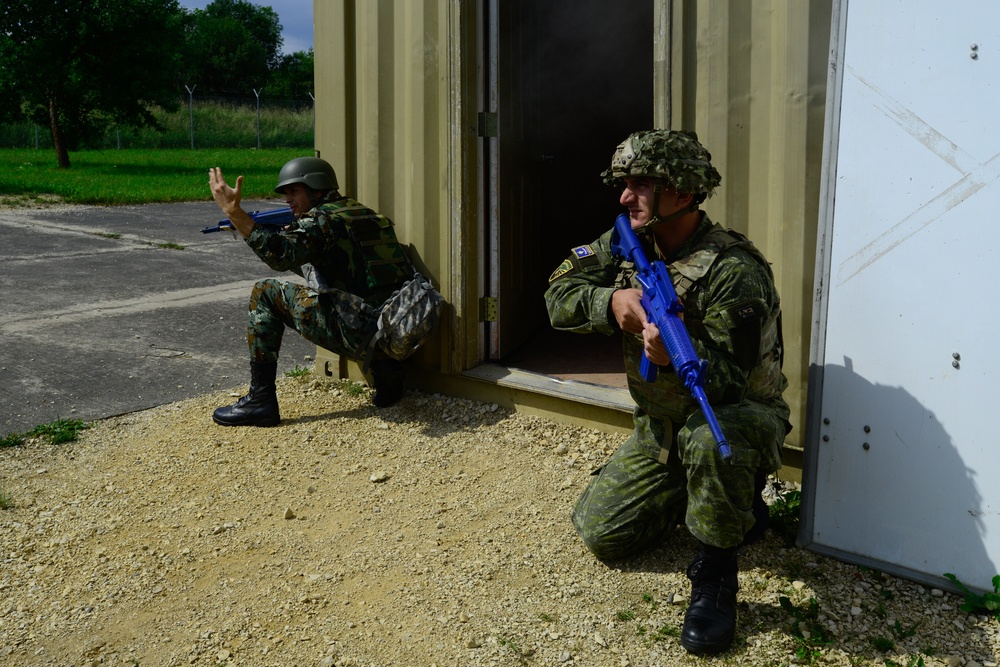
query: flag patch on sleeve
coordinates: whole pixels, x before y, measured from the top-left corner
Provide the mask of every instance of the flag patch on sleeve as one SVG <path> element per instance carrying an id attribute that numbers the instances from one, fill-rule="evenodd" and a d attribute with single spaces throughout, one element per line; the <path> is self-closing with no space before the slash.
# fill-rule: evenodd
<path id="1" fill-rule="evenodd" d="M 554 272 L 550 275 L 549 280 L 550 283 L 573 270 L 573 266 L 572 262 L 566 258 Z"/>

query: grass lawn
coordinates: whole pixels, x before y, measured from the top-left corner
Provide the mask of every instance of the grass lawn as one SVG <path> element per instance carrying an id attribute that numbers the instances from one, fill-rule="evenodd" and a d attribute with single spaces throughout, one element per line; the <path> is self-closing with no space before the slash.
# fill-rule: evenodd
<path id="1" fill-rule="evenodd" d="M 211 198 L 208 186 L 208 168 L 220 166 L 227 180 L 234 185 L 237 175 L 244 175 L 243 198 L 277 197 L 273 192 L 278 171 L 284 163 L 295 157 L 313 155 L 312 148 L 304 147 L 275 149 L 151 149 L 83 151 L 70 153 L 71 169 L 58 169 L 53 150 L 31 149 L 7 149 L 0 151 L 0 204 L 30 205 L 41 200 L 85 204 L 116 205 L 158 202 L 207 200 Z"/>

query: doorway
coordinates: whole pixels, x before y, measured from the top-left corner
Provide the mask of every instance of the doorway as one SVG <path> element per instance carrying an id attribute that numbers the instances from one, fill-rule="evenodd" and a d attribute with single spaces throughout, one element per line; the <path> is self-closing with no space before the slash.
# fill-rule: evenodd
<path id="1" fill-rule="evenodd" d="M 620 213 L 619 192 L 603 184 L 599 174 L 608 166 L 616 145 L 632 132 L 653 127 L 653 0 L 612 3 L 602 0 L 487 0 L 486 104 L 496 116 L 496 137 L 487 140 L 489 170 L 485 186 L 487 215 L 485 291 L 496 301 L 496 320 L 488 323 L 485 356 L 489 361 L 557 377 L 619 387 L 625 387 L 620 336 L 584 335 L 554 331 L 549 324 L 543 298 L 550 274 L 574 247 L 590 243 L 612 226 L 615 216 Z"/>

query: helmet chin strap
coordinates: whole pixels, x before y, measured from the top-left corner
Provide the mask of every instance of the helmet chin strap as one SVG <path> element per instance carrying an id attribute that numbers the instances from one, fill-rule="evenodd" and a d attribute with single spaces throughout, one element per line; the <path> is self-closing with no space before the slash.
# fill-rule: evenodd
<path id="1" fill-rule="evenodd" d="M 664 217 L 659 216 L 658 213 L 654 213 L 646 224 L 634 230 L 638 234 L 652 234 L 653 230 L 651 228 L 657 225 L 669 222 L 699 209 L 699 203 L 693 201 L 692 204 L 669 215 Z M 660 195 L 664 188 L 661 184 L 654 187 L 654 194 L 652 211 L 659 211 Z"/>
<path id="2" fill-rule="evenodd" d="M 698 204 L 693 204 L 664 217 L 656 216 L 652 216 L 648 222 L 635 230 L 636 233 L 642 233 L 651 234 L 654 226 L 668 222 L 683 216 L 694 211 L 698 210 Z"/>

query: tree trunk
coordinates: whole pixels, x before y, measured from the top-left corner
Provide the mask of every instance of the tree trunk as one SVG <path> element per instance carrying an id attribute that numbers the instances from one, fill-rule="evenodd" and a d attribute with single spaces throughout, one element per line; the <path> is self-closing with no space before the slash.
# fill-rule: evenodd
<path id="1" fill-rule="evenodd" d="M 71 168 L 68 152 L 62 130 L 59 122 L 55 99 L 51 94 L 49 97 L 49 113 L 54 147 L 57 152 L 58 168 Z"/>

